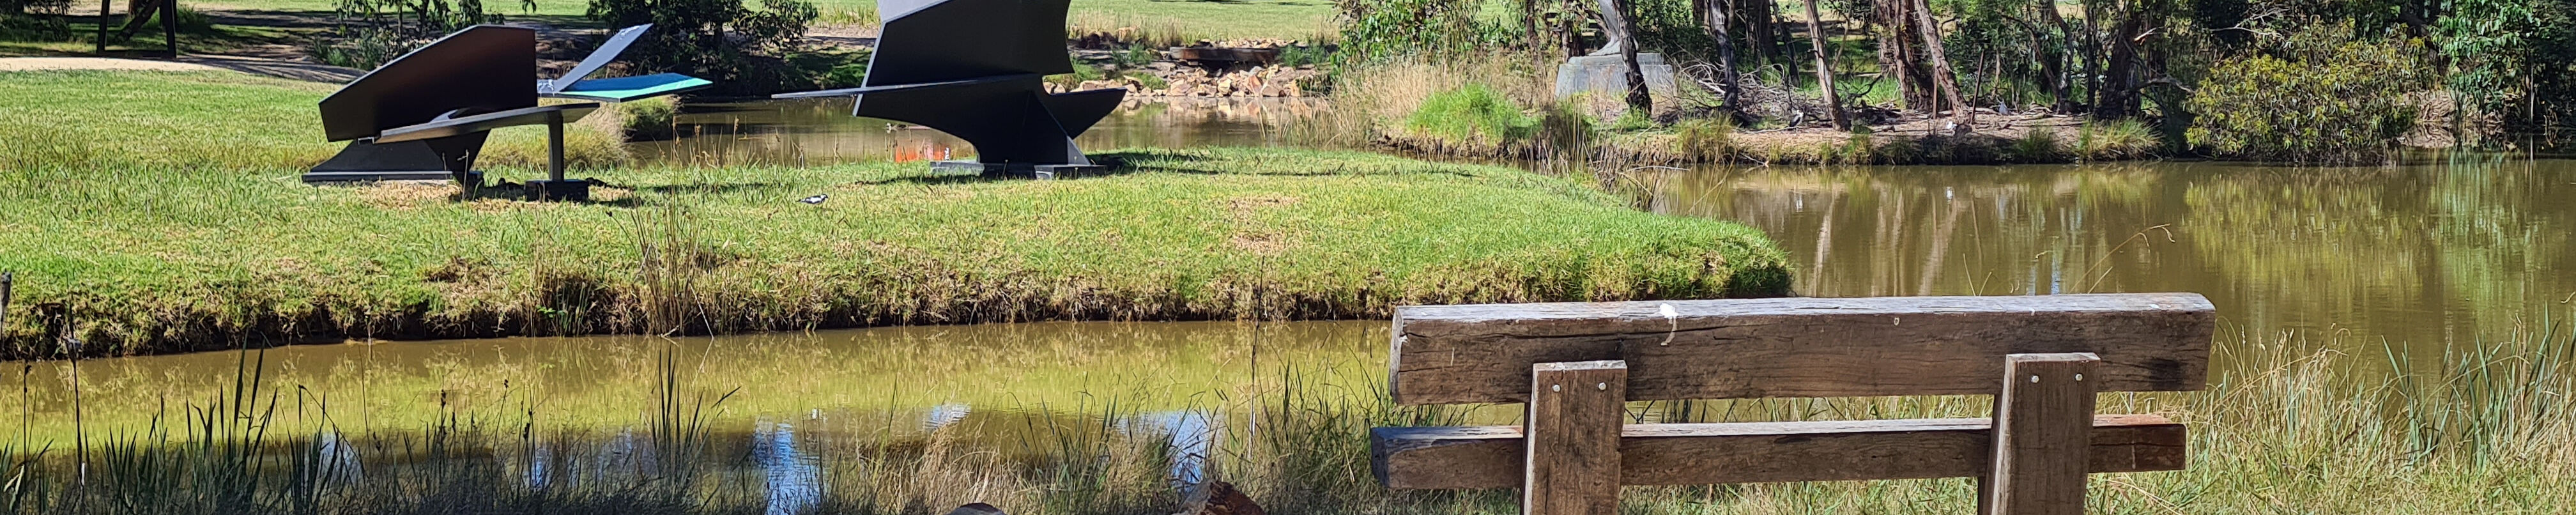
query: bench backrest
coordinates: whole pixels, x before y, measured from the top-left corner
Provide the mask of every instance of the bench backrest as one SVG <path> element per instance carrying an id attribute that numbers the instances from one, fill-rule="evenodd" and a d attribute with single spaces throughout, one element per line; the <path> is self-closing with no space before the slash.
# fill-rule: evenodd
<path id="1" fill-rule="evenodd" d="M 1627 400 L 1995 394 L 2006 354 L 2090 352 L 2100 356 L 2098 391 L 2178 391 L 2203 389 L 2215 316 L 2213 306 L 2201 295 L 2160 293 L 1989 297 L 1801 298 L 1780 299 L 1398 307 L 1390 356 L 1392 395 L 1400 404 L 1517 403 L 1528 400 L 1531 367 L 1537 363 L 1624 360 L 1629 368 Z"/>
<path id="2" fill-rule="evenodd" d="M 1993 515 L 2073 515 L 2083 513 L 2086 474 L 2181 469 L 2187 455 L 2186 427 L 2156 415 L 2095 415 L 2098 392 L 2196 390 L 2205 387 L 2215 308 L 2197 294 L 2110 294 L 2003 297 L 1830 298 L 1402 307 L 1397 310 L 1390 354 L 1391 393 L 1400 404 L 1526 403 L 1521 426 L 1375 428 L 1372 433 L 1373 468 L 1384 485 L 1405 489 L 1522 486 L 1524 512 L 1533 515 L 1615 515 L 1620 485 L 1979 477 L 1981 512 Z M 1993 418 L 1701 424 L 1625 424 L 1624 403 L 1639 400 L 1994 394 Z"/>

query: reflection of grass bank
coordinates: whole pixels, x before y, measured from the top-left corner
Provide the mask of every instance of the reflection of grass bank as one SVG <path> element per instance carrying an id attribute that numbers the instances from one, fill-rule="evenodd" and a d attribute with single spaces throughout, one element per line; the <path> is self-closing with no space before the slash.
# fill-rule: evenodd
<path id="1" fill-rule="evenodd" d="M 1635 213 L 1611 195 L 1571 182 L 1500 167 L 1446 165 L 1366 154 L 1240 150 L 1131 152 L 1118 177 L 1055 182 L 953 180 L 923 176 L 922 165 L 878 163 L 826 168 L 668 169 L 607 174 L 601 204 L 534 204 L 496 200 L 452 201 L 443 187 L 314 188 L 294 183 L 295 166 L 332 150 L 309 135 L 315 89 L 226 76 L 88 73 L 11 76 L 0 86 L 58 100 L 0 107 L 11 146 L 0 161 L 0 268 L 20 271 L 18 305 L 31 308 L 7 320 L 11 353 L 47 353 L 49 321 L 69 314 L 97 353 L 157 352 L 309 337 L 421 337 L 610 332 L 727 331 L 1044 319 L 1156 319 L 1369 317 L 1402 303 L 1705 297 L 1785 293 L 1783 258 L 1762 235 L 1737 224 Z M 794 202 L 815 193 L 832 196 L 821 206 Z"/>
<path id="2" fill-rule="evenodd" d="M 91 488 L 74 489 L 66 443 L 1 473 L 28 479 L 0 485 L 0 513 L 121 513 L 118 502 L 146 501 L 179 513 L 483 513 L 760 513 L 932 513 L 967 502 L 990 502 L 1016 513 L 1169 513 L 1177 506 L 1175 476 L 1196 473 L 1240 485 L 1273 513 L 1511 513 L 1516 501 L 1512 491 L 1392 492 L 1373 485 L 1364 435 L 1371 426 L 1512 422 L 1511 409 L 1453 410 L 1389 407 L 1377 378 L 1339 382 L 1286 373 L 1253 391 L 1211 392 L 1195 411 L 1146 413 L 1118 400 L 1047 406 L 1050 416 L 1003 415 L 952 423 L 795 417 L 761 421 L 747 430 L 710 429 L 697 416 L 764 393 L 748 389 L 721 403 L 712 400 L 731 386 L 706 374 L 680 374 L 652 389 L 649 399 L 679 399 L 678 407 L 639 419 L 634 431 L 562 430 L 526 422 L 536 414 L 433 421 L 423 431 L 339 432 L 307 422 L 250 428 L 232 400 L 212 408 L 219 415 L 166 445 L 91 447 Z M 2191 425 L 2193 453 L 2188 471 L 2094 475 L 2092 513 L 2546 513 L 2576 502 L 2576 420 L 2569 420 L 2576 341 L 2556 333 L 2520 335 L 2450 354 L 2388 381 L 2376 365 L 2409 360 L 2320 352 L 2296 340 L 2218 342 L 2237 372 L 2223 373 L 2208 392 L 2104 396 L 2103 411 L 2165 413 Z M 1952 479 L 1627 489 L 1628 513 L 1663 514 L 1818 512 L 1964 513 L 1976 502 L 1970 480 Z M 1982 416 L 1983 397 L 1640 403 L 1631 409 L 1645 420 L 1711 421 Z M 1173 429 L 1203 427 L 1214 436 L 1200 452 L 1181 452 L 1199 439 Z M 280 409 L 320 409 L 287 394 Z"/>
<path id="3" fill-rule="evenodd" d="M 1708 163 L 1937 165 L 1948 164 L 2039 164 L 2150 158 L 2163 146 L 2147 127 L 2136 122 L 2092 123 L 2076 117 L 1982 115 L 1985 120 L 1976 131 L 1960 134 L 1945 129 L 1946 119 L 1906 119 L 1844 131 L 1825 126 L 1738 128 L 1710 111 L 1716 101 L 1693 89 L 1677 97 L 1657 97 L 1657 115 L 1602 119 L 1618 102 L 1581 95 L 1563 100 L 1553 96 L 1553 70 L 1525 57 L 1502 56 L 1439 64 L 1399 62 L 1343 69 L 1333 88 L 1337 111 L 1317 121 L 1313 136 L 1345 145 L 1370 145 L 1426 155 L 1498 159 L 1579 159 L 1634 164 L 1685 164 Z"/>

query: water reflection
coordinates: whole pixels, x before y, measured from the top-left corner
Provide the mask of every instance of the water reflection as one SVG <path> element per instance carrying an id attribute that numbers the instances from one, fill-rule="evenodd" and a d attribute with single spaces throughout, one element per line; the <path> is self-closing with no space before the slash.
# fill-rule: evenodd
<path id="1" fill-rule="evenodd" d="M 768 513 L 772 515 L 789 515 L 801 513 L 821 500 L 820 475 L 821 471 L 814 457 L 799 450 L 794 426 L 788 423 L 764 421 L 756 424 L 750 439 L 752 444 L 750 456 L 752 466 L 760 470 L 766 480 Z"/>
<path id="2" fill-rule="evenodd" d="M 850 116 L 850 99 L 779 100 L 687 105 L 675 121 L 676 140 L 630 144 L 637 156 L 652 162 L 717 166 L 750 164 L 815 165 L 873 160 L 916 161 L 972 158 L 973 150 L 961 140 L 928 128 Z M 1253 99 L 1207 98 L 1169 98 L 1127 102 L 1077 139 L 1082 148 L 1093 150 L 1145 147 L 1176 148 L 1219 146 L 1285 146 L 1297 121 L 1327 106 L 1322 100 L 1281 98 Z"/>
<path id="3" fill-rule="evenodd" d="M 2219 308 L 2224 332 L 2262 339 L 2293 331 L 2377 356 L 2385 344 L 2424 361 L 2451 347 L 2566 312 L 2563 300 L 2576 292 L 2576 251 L 2569 239 L 2576 213 L 2576 161 L 2457 159 L 2440 163 L 2386 168 L 2299 169 L 2204 163 L 2152 163 L 2073 166 L 1782 169 L 1711 168 L 1674 176 L 1649 205 L 1658 213 L 1740 220 L 1767 231 L 1794 259 L 1798 294 L 1832 296 L 2184 291 L 2207 294 Z"/>

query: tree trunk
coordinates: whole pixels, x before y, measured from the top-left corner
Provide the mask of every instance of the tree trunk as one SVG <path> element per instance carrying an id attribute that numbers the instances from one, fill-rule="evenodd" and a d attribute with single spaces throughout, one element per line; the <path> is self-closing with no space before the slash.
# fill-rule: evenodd
<path id="1" fill-rule="evenodd" d="M 1964 101 L 1956 81 L 1956 77 L 1946 56 L 1936 22 L 1928 6 L 1928 0 L 1914 0 L 1916 20 L 1921 24 L 1921 31 L 1936 86 L 1942 91 L 1951 106 L 1963 120 L 1962 124 L 1974 124 L 1975 114 Z"/>
<path id="2" fill-rule="evenodd" d="M 1878 34 L 1879 46 L 1878 56 L 1884 78 L 1893 80 L 1903 105 L 1909 109 L 1926 110 L 1937 104 L 1937 88 L 1933 87 L 1920 58 L 1918 28 L 1911 14 L 1913 2 L 1906 0 L 1875 0 L 1873 12 L 1884 30 Z"/>
<path id="3" fill-rule="evenodd" d="M 1816 74 L 1827 106 L 1829 119 L 1837 129 L 1847 130 L 1851 129 L 1851 123 L 1842 106 L 1835 83 L 1835 78 L 1828 54 L 1828 47 L 1822 29 L 1819 11 L 1814 0 L 1804 1 L 1809 28 L 1809 33 L 1813 56 L 1817 66 Z"/>
<path id="4" fill-rule="evenodd" d="M 1528 47 L 1533 51 L 1544 47 L 1546 43 L 1540 27 L 1539 20 L 1541 13 L 1538 0 L 1520 0 L 1520 10 L 1522 24 Z"/>
<path id="5" fill-rule="evenodd" d="M 1695 0 L 1697 10 L 1704 14 L 1703 25 L 1718 46 L 1719 58 L 1719 82 L 1721 89 L 1721 106 L 1732 111 L 1741 111 L 1738 101 L 1740 94 L 1737 53 L 1731 33 L 1732 23 L 1730 13 L 1734 8 L 1735 0 Z"/>
<path id="6" fill-rule="evenodd" d="M 2137 69 L 2138 56 L 2135 41 L 2144 31 L 2145 19 L 2150 17 L 2141 13 L 2130 12 L 2116 25 L 2110 35 L 2110 48 L 2100 93 L 2093 111 L 2098 119 L 2126 119 L 2136 116 L 2139 104 Z"/>
<path id="7" fill-rule="evenodd" d="M 2054 0 L 2038 0 L 2037 6 L 2041 20 L 2058 32 L 2058 36 L 2053 41 L 2043 37 L 2041 44 L 2054 46 L 2041 50 L 2043 73 L 2047 78 L 2055 102 L 2051 110 L 2061 114 L 2074 111 L 2074 101 L 2071 94 L 2072 85 L 2066 75 L 2068 50 L 2074 46 L 2075 30 L 2058 11 Z"/>
<path id="8" fill-rule="evenodd" d="M 1651 95 L 1638 60 L 1638 42 L 1630 20 L 1631 9 L 1627 0 L 1603 0 L 1605 11 L 1603 15 L 1605 30 L 1616 30 L 1622 39 L 1620 53 L 1626 65 L 1627 92 L 1625 101 L 1629 108 L 1641 114 L 1652 116 Z M 1609 27 L 1615 23 L 1616 27 Z"/>
<path id="9" fill-rule="evenodd" d="M 1580 25 L 1583 17 L 1579 15 L 1577 5 L 1578 0 L 1562 0 L 1559 5 L 1562 13 L 1558 20 L 1558 27 L 1561 43 L 1565 57 L 1571 58 L 1586 55 L 1589 51 L 1583 44 Z"/>
<path id="10" fill-rule="evenodd" d="M 1787 61 L 1787 52 L 1781 43 L 1783 24 L 1777 23 L 1777 7 L 1770 1 L 1742 0 L 1727 0 L 1730 7 L 1738 11 L 1735 19 L 1740 20 L 1757 57 L 1762 65 L 1775 64 Z"/>
<path id="11" fill-rule="evenodd" d="M 2084 10 L 2083 36 L 2084 62 L 2087 85 L 2086 90 L 2088 110 L 2098 108 L 2102 102 L 2102 54 L 2103 46 L 2099 38 L 2100 25 L 2099 10 L 2097 6 L 2099 0 L 2086 0 L 2082 3 Z"/>

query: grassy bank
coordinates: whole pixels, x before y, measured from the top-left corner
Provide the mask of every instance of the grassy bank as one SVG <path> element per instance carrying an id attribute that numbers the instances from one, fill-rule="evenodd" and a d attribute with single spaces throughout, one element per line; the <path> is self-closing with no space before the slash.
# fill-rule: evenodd
<path id="1" fill-rule="evenodd" d="M 79 71 L 0 72 L 0 98 L 13 99 L 0 105 L 0 140 L 10 144 L 0 151 L 0 170 L 23 171 L 84 168 L 132 170 L 137 183 L 143 168 L 299 171 L 332 156 L 346 144 L 326 141 L 315 104 L 339 85 L 267 78 L 232 72 Z M 567 127 L 567 164 L 580 169 L 606 168 L 628 162 L 618 127 L 621 116 L 610 107 Z M 486 167 L 528 168 L 542 165 L 545 154 L 544 132 L 540 126 L 497 130 L 477 164 Z"/>
<path id="2" fill-rule="evenodd" d="M 989 502 L 1020 514 L 1171 513 L 1181 504 L 1183 479 L 1216 479 L 1239 485 L 1273 514 L 1515 513 L 1513 490 L 1397 492 L 1377 487 L 1368 470 L 1368 427 L 1512 422 L 1511 406 L 1458 410 L 1391 407 L 1379 379 L 1317 380 L 1338 375 L 1273 369 L 1263 385 L 1203 393 L 1196 409 L 1147 412 L 1111 398 L 1068 405 L 976 406 L 978 412 L 1013 413 L 925 425 L 917 415 L 790 417 L 747 424 L 710 423 L 732 403 L 769 392 L 734 390 L 722 375 L 690 371 L 699 364 L 667 354 L 645 367 L 658 377 L 625 429 L 546 427 L 538 411 L 434 420 L 415 430 L 344 431 L 328 423 L 326 394 L 261 381 L 258 356 L 245 354 L 243 387 L 184 407 L 190 418 L 151 429 L 93 433 L 85 450 L 61 441 L 7 441 L 17 457 L 3 473 L 23 479 L 0 485 L 0 513 L 937 513 L 967 502 Z M 2576 344 L 2562 329 L 2506 334 L 2432 358 L 2346 355 L 2294 338 L 2221 336 L 2222 361 L 2236 364 L 2203 392 L 2103 395 L 2101 411 L 2166 414 L 2189 425 L 2191 456 L 2185 471 L 2093 475 L 2090 513 L 2550 513 L 2576 502 L 2576 422 L 2569 419 Z M 1976 504 L 1971 480 L 1927 480 L 1627 488 L 1623 512 L 1633 514 L 1966 513 Z M 1735 421 L 1984 416 L 1985 397 L 1633 403 L 1631 415 L 1649 421 Z M 72 479 L 81 453 L 92 463 L 85 488 Z M 325 422 L 276 423 L 289 412 Z"/>
<path id="3" fill-rule="evenodd" d="M 62 101 L 0 107 L 9 136 L 35 140 L 0 157 L 0 268 L 19 272 L 17 310 L 5 327 L 11 354 L 49 353 L 48 329 L 67 317 L 96 354 L 153 353 L 305 339 L 467 337 L 533 334 L 715 332 L 1019 320 L 1377 317 L 1398 304 L 1779 295 L 1788 287 L 1782 256 L 1763 235 L 1740 225 L 1637 213 L 1618 198 L 1577 183 L 1501 167 L 1448 165 L 1366 154 L 1267 150 L 1128 151 L 1112 177 L 1055 182 L 991 181 L 926 176 L 921 164 L 874 163 L 820 168 L 677 168 L 592 173 L 609 185 L 594 204 L 540 204 L 494 199 L 455 199 L 453 188 L 436 186 L 312 187 L 296 183 L 293 164 L 318 159 L 331 149 L 307 136 L 316 88 L 212 76 L 94 73 L 0 75 L 0 90 L 66 94 Z M 183 84 L 212 92 L 126 99 L 132 84 Z M 523 180 L 537 174 L 496 158 L 495 174 Z M 817 206 L 795 200 L 820 193 L 831 199 Z"/>
<path id="4" fill-rule="evenodd" d="M 1640 165 L 1679 165 L 1708 163 L 1934 165 L 1969 164 L 2051 164 L 2155 157 L 2164 145 L 2149 128 L 2136 122 L 2095 123 L 2080 117 L 1984 115 L 1979 129 L 1962 134 L 1947 130 L 1947 119 L 1903 118 L 1843 131 L 1817 123 L 1799 127 L 1740 127 L 1709 112 L 1717 102 L 1688 84 L 1680 94 L 1657 97 L 1655 115 L 1629 115 L 1616 100 L 1584 95 L 1561 99 L 1554 94 L 1554 70 L 1535 57 L 1492 55 L 1444 63 L 1397 62 L 1368 65 L 1341 71 L 1333 89 L 1337 110 L 1312 124 L 1310 135 L 1342 145 L 1370 145 L 1424 155 L 1489 159 L 1576 159 Z"/>

